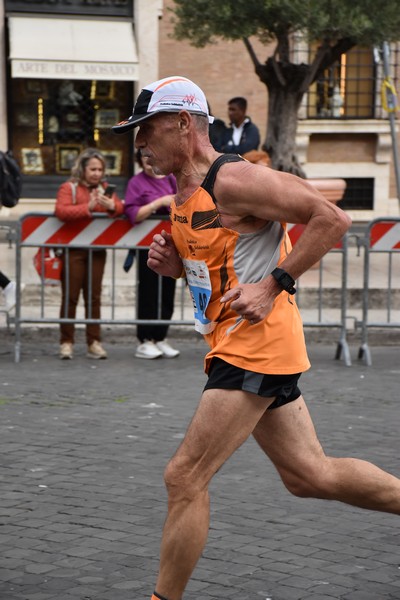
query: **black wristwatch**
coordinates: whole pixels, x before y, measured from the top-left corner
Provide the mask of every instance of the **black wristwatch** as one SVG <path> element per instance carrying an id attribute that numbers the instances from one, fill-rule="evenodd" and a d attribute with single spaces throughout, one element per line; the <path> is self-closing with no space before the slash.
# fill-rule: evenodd
<path id="1" fill-rule="evenodd" d="M 294 295 L 296 292 L 295 284 L 295 280 L 284 270 L 280 268 L 275 268 L 271 273 L 271 274 L 285 291 L 291 295 Z"/>

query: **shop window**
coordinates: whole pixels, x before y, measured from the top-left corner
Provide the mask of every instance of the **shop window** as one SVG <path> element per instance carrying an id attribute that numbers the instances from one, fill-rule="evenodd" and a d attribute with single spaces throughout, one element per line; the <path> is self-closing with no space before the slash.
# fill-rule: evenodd
<path id="1" fill-rule="evenodd" d="M 54 197 L 60 182 L 68 178 L 73 164 L 80 151 L 87 147 L 96 147 L 104 153 L 107 164 L 107 177 L 119 181 L 119 192 L 122 198 L 127 179 L 133 174 L 133 140 L 131 135 L 117 136 L 111 132 L 111 126 L 131 114 L 133 98 L 132 84 L 127 82 L 18 79 L 11 79 L 9 109 L 11 140 L 10 146 L 21 167 L 24 177 L 23 195 L 27 197 Z"/>
<path id="2" fill-rule="evenodd" d="M 346 190 L 342 199 L 338 204 L 339 207 L 343 209 L 354 210 L 373 210 L 374 206 L 374 178 L 346 178 Z"/>
<path id="3" fill-rule="evenodd" d="M 320 77 L 311 87 L 308 96 L 308 118 L 339 118 L 362 119 L 376 118 L 375 109 L 376 68 L 372 49 L 356 47 L 341 56 L 340 60 L 324 71 Z"/>

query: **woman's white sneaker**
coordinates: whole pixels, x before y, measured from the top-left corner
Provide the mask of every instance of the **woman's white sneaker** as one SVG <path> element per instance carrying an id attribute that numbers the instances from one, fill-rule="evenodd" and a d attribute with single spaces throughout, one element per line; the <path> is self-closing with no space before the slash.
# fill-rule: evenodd
<path id="1" fill-rule="evenodd" d="M 8 285 L 3 289 L 4 299 L 5 297 L 5 310 L 10 311 L 16 306 L 16 301 L 17 285 L 15 281 L 10 281 Z M 20 292 L 22 293 L 25 287 L 25 283 L 20 283 Z"/>
<path id="2" fill-rule="evenodd" d="M 159 350 L 153 341 L 146 340 L 138 346 L 136 350 L 135 357 L 139 358 L 148 359 L 153 359 L 161 357 L 163 353 L 160 349 Z"/>
<path id="3" fill-rule="evenodd" d="M 14 281 L 10 281 L 3 291 L 5 299 L 5 307 L 7 311 L 8 311 L 12 310 L 15 306 L 16 302 L 16 284 Z"/>
<path id="4" fill-rule="evenodd" d="M 163 356 L 167 358 L 174 358 L 180 355 L 180 351 L 175 349 L 165 340 L 157 342 L 156 342 L 155 341 L 155 346 L 161 351 Z"/>

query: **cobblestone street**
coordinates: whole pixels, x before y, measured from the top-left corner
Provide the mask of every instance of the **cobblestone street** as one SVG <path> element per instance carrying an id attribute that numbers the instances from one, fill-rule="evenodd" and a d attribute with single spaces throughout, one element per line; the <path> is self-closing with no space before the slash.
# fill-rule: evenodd
<path id="1" fill-rule="evenodd" d="M 141 361 L 132 357 L 134 340 L 108 340 L 109 360 L 98 362 L 85 359 L 83 343 L 74 361 L 60 361 L 54 353 L 56 340 L 39 332 L 24 343 L 21 364 L 13 363 L 12 345 L 0 355 L 1 466 L 1 544 L 0 597 L 4 600 L 117 600 L 150 599 L 157 570 L 158 547 L 167 504 L 161 475 L 167 460 L 181 440 L 205 381 L 202 366 L 205 346 L 202 340 L 191 336 L 173 341 L 182 351 L 177 360 Z M 212 509 L 209 541 L 184 597 L 205 600 L 223 598 L 290 600 L 399 600 L 400 592 L 397 517 L 360 510 L 335 503 L 294 498 L 287 493 L 272 465 L 265 459 L 253 440 L 249 440 L 219 472 L 212 484 Z M 334 456 L 349 455 L 367 458 L 395 474 L 400 475 L 399 441 L 398 348 L 375 347 L 372 368 L 356 361 L 350 369 L 334 359 L 333 347 L 312 343 L 308 347 L 314 368 L 303 376 L 301 386 L 326 451 Z"/>

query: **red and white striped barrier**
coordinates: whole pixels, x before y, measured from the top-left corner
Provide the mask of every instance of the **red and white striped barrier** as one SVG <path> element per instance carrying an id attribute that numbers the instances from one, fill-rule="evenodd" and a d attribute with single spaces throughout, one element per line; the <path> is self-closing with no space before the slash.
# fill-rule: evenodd
<path id="1" fill-rule="evenodd" d="M 129 248 L 137 246 L 149 246 L 155 234 L 160 233 L 163 229 L 170 232 L 170 224 L 169 220 L 148 219 L 134 226 L 124 219 L 117 219 L 113 220 L 106 218 L 82 219 L 66 223 L 61 221 L 56 216 L 38 215 L 26 215 L 21 221 L 21 244 L 27 246 L 36 246 L 47 245 L 51 246 L 66 245 L 73 247 L 108 246 L 116 246 Z M 292 245 L 295 245 L 305 228 L 305 224 L 287 224 L 287 229 Z M 382 225 L 387 225 L 383 233 L 394 224 L 381 224 L 375 227 L 381 231 Z M 334 248 L 342 248 L 342 242 L 340 241 Z M 400 238 L 398 232 L 397 242 Z M 379 238 L 384 234 L 380 233 Z"/>
<path id="2" fill-rule="evenodd" d="M 149 246 L 155 234 L 163 230 L 170 231 L 170 224 L 169 220 L 148 219 L 134 226 L 128 221 L 123 219 L 117 219 L 113 220 L 106 218 L 83 219 L 66 223 L 53 216 L 39 215 L 28 215 L 21 221 L 21 245 L 30 246 L 53 245 L 51 246 L 64 245 L 75 247 L 116 246 L 124 248 L 130 248 L 138 246 Z"/>
<path id="3" fill-rule="evenodd" d="M 386 221 L 381 221 L 376 223 L 372 223 L 369 234 L 369 248 L 375 251 L 383 251 L 400 250 L 400 222 Z"/>

